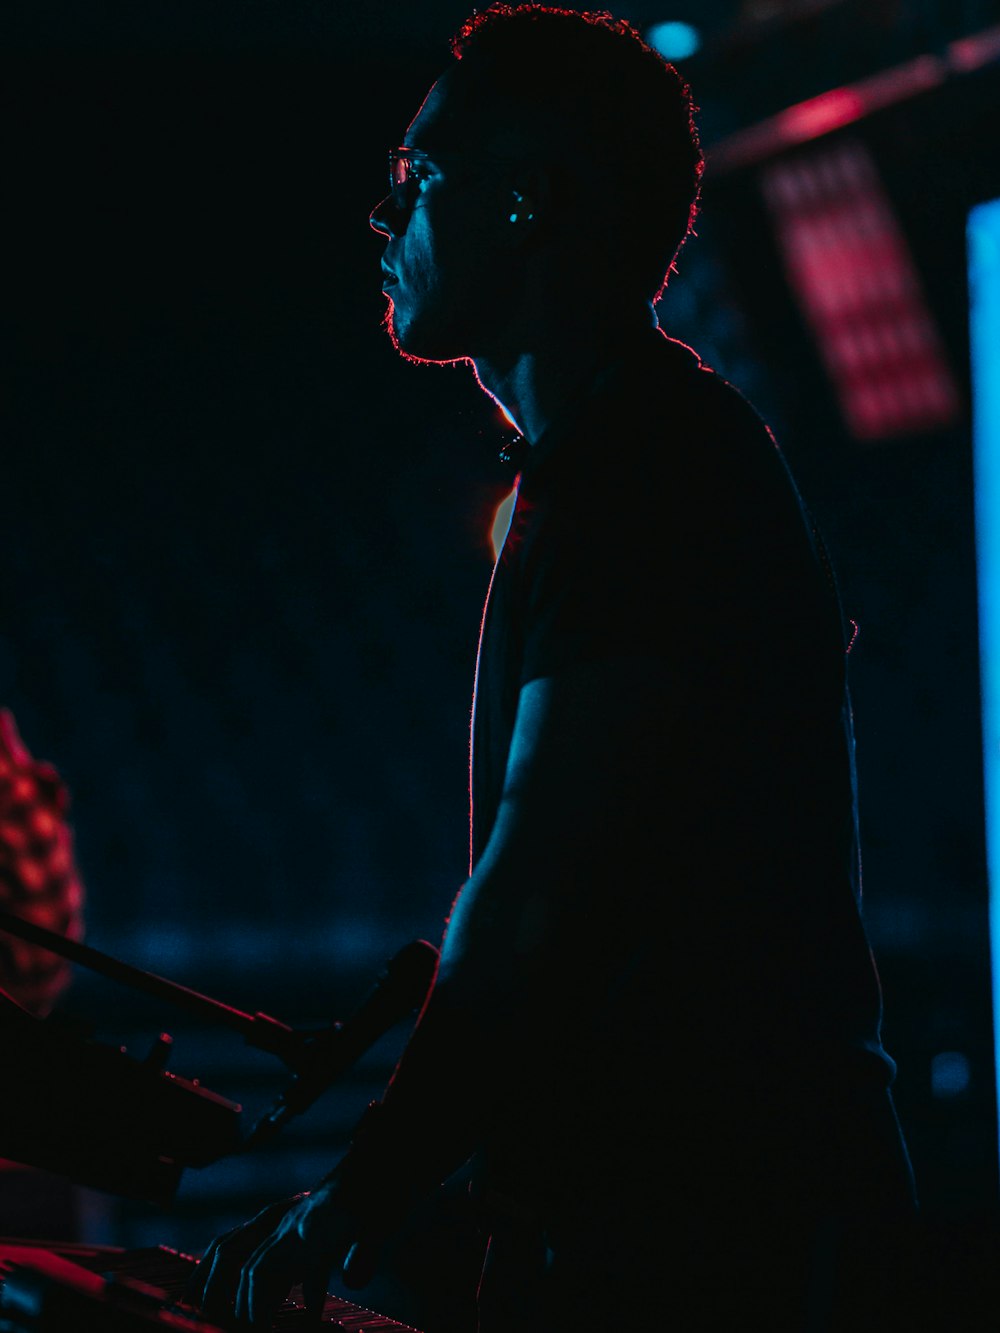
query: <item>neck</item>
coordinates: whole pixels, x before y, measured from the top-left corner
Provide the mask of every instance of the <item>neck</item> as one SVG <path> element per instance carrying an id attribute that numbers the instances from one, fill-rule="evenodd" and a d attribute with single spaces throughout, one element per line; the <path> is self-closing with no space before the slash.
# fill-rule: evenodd
<path id="1" fill-rule="evenodd" d="M 512 339 L 510 347 L 472 357 L 479 384 L 500 406 L 530 444 L 536 443 L 553 422 L 566 412 L 581 393 L 585 392 L 596 376 L 619 355 L 622 346 L 658 324 L 651 304 L 611 318 L 566 323 L 553 330 L 534 322 L 528 337 Z"/>

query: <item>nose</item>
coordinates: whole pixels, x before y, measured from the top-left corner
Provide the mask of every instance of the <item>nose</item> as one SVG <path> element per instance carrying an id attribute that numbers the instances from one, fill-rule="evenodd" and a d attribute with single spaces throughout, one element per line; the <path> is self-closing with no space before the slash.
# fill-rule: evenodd
<path id="1" fill-rule="evenodd" d="M 377 204 L 372 211 L 369 218 L 370 226 L 376 231 L 392 239 L 401 234 L 405 227 L 405 223 L 402 212 L 398 207 L 391 192 Z"/>

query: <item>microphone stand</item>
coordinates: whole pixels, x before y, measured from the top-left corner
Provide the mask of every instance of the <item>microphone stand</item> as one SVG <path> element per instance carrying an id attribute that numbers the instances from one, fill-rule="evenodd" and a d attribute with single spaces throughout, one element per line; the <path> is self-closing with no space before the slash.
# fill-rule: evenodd
<path id="1" fill-rule="evenodd" d="M 263 1013 L 249 1014 L 173 981 L 142 970 L 82 943 L 49 930 L 0 908 L 0 929 L 82 965 L 113 980 L 166 1001 L 208 1022 L 226 1026 L 240 1033 L 249 1045 L 278 1056 L 288 1067 L 295 1069 L 306 1038 L 286 1024 Z"/>
<path id="2" fill-rule="evenodd" d="M 325 1057 L 333 1056 L 337 1044 L 334 1037 L 348 1025 L 339 1023 L 318 1033 L 303 1033 L 261 1011 L 250 1014 L 169 979 L 142 970 L 83 943 L 58 934 L 0 908 L 0 929 L 84 966 L 111 979 L 164 1000 L 208 1022 L 225 1026 L 239 1033 L 250 1046 L 278 1056 L 292 1072 L 302 1072 L 304 1067 L 314 1074 L 316 1048 L 323 1049 Z M 394 1006 L 384 1002 L 380 1015 L 385 1021 L 384 1031 L 421 1003 L 431 982 L 438 955 L 434 945 L 418 939 L 409 944 L 389 961 L 384 981 L 393 981 Z M 350 1043 L 353 1056 L 361 1055 L 356 1036 Z M 374 991 L 366 1003 L 376 998 Z"/>
<path id="3" fill-rule="evenodd" d="M 385 969 L 358 1009 L 345 1022 L 337 1022 L 317 1032 L 301 1032 L 262 1012 L 250 1014 L 173 981 L 142 970 L 86 945 L 0 909 L 0 929 L 84 966 L 111 979 L 164 1000 L 200 1018 L 238 1031 L 249 1045 L 277 1056 L 293 1072 L 292 1082 L 239 1146 L 240 1152 L 272 1139 L 292 1117 L 304 1111 L 383 1034 L 422 1005 L 435 975 L 439 951 L 424 939 L 410 942 L 388 961 Z M 169 1056 L 171 1040 L 162 1033 L 145 1064 L 161 1070 Z"/>

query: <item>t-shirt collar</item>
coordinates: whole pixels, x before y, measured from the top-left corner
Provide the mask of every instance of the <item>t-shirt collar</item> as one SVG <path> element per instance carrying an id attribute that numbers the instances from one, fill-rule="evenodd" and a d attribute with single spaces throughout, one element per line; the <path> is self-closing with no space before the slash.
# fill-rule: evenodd
<path id="1" fill-rule="evenodd" d="M 571 433 L 585 410 L 592 407 L 594 400 L 613 390 L 641 357 L 664 344 L 665 336 L 659 327 L 650 327 L 637 336 L 631 336 L 612 359 L 602 365 L 591 379 L 588 385 L 532 445 L 520 434 L 513 435 L 503 446 L 499 456 L 502 462 L 512 465 L 519 474 L 527 475 L 536 470 L 556 449 L 562 440 Z"/>

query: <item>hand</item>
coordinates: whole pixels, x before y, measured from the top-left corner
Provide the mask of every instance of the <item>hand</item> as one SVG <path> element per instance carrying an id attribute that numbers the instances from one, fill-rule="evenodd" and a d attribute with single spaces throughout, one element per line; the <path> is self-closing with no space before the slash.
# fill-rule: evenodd
<path id="1" fill-rule="evenodd" d="M 227 1322 L 234 1321 L 270 1328 L 274 1315 L 293 1287 L 301 1284 L 304 1303 L 318 1324 L 323 1309 L 330 1272 L 343 1263 L 345 1285 L 362 1287 L 374 1273 L 377 1245 L 359 1238 L 357 1217 L 341 1205 L 335 1183 L 321 1184 L 315 1191 L 271 1204 L 244 1225 L 215 1239 L 198 1265 L 187 1299 L 204 1310 L 209 1318 Z"/>

